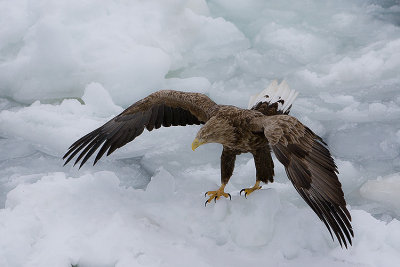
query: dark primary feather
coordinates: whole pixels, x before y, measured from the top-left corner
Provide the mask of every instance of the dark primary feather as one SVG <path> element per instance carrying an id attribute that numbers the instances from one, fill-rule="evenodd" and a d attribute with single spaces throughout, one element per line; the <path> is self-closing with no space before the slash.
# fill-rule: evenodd
<path id="1" fill-rule="evenodd" d="M 347 210 L 343 192 L 337 176 L 338 171 L 333 159 L 326 145 L 321 138 L 293 117 L 284 115 L 278 115 L 280 116 L 266 117 L 254 121 L 258 130 L 262 129 L 266 137 L 270 140 L 270 144 L 277 158 L 285 167 L 288 176 L 297 191 L 305 201 L 314 211 L 325 225 L 331 234 L 333 239 L 333 233 L 341 244 L 347 248 L 347 244 L 352 244 L 353 230 L 350 222 L 351 218 L 349 211 Z"/>
<path id="2" fill-rule="evenodd" d="M 217 105 L 205 95 L 196 93 L 187 93 L 168 90 L 159 91 L 137 102 L 99 128 L 84 136 L 71 145 L 62 159 L 66 159 L 64 166 L 77 155 L 74 165 L 81 160 L 80 167 L 90 158 L 99 147 L 101 147 L 94 161 L 94 165 L 107 151 L 107 156 L 124 145 L 133 140 L 143 132 L 145 128 L 149 131 L 160 128 L 162 126 L 166 127 L 173 126 L 181 126 L 205 123 L 211 115 L 212 109 Z"/>

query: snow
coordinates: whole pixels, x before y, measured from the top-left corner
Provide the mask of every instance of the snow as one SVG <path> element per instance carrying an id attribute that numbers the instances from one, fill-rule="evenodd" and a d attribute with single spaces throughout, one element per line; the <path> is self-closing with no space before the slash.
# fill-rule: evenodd
<path id="1" fill-rule="evenodd" d="M 255 266 L 393 266 L 400 261 L 400 156 L 400 20 L 400 5 L 396 0 L 306 1 L 221 0 L 109 1 L 101 4 L 92 0 L 77 0 L 0 1 L 0 152 L 0 266 L 12 267 L 25 266 Z M 75 140 L 109 120 L 131 104 L 157 89 L 173 89 L 205 93 L 219 103 L 246 106 L 251 95 L 259 94 L 273 79 L 284 80 L 299 94 L 290 112 L 325 139 L 336 161 L 355 232 L 354 245 L 346 250 L 332 240 L 327 230 L 290 184 L 281 163 L 275 161 L 275 182 L 245 198 L 239 195 L 240 189 L 254 185 L 255 178 L 254 161 L 250 155 L 239 155 L 234 174 L 226 188 L 233 200 L 223 199 L 204 207 L 204 192 L 219 188 L 221 145 L 209 144 L 192 151 L 190 145 L 200 126 L 162 128 L 144 133 L 134 141 L 92 166 L 93 158 L 79 170 L 70 164 L 63 167 L 62 155 Z"/>

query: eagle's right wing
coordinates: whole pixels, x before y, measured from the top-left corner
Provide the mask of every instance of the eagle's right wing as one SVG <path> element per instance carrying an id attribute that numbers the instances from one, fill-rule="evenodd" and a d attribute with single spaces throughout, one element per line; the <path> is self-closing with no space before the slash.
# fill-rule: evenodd
<path id="1" fill-rule="evenodd" d="M 79 153 L 74 165 L 78 163 L 82 158 L 79 169 L 101 145 L 101 147 L 94 161 L 94 165 L 107 151 L 107 156 L 124 145 L 133 140 L 143 132 L 144 128 L 150 131 L 162 127 L 182 125 L 204 124 L 215 112 L 218 108 L 218 105 L 205 95 L 198 93 L 191 93 L 169 90 L 158 91 L 135 103 L 118 115 L 97 129 L 84 136 L 72 144 L 63 158 L 66 164 Z"/>

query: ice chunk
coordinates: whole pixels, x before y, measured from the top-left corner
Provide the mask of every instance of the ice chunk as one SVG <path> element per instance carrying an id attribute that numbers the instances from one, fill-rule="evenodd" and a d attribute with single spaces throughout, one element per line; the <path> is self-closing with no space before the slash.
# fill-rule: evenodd
<path id="1" fill-rule="evenodd" d="M 105 122 L 105 118 L 96 118 L 91 116 L 90 108 L 83 105 L 75 99 L 69 99 L 64 101 L 59 105 L 42 104 L 39 102 L 35 102 L 30 106 L 14 111 L 5 110 L 0 112 L 0 131 L 3 136 L 9 137 L 18 136 L 35 144 L 37 149 L 53 155 L 60 155 L 74 140 L 82 136 L 85 131 L 93 130 L 96 126 L 100 126 L 101 122 Z"/>
<path id="2" fill-rule="evenodd" d="M 393 129 L 389 126 L 384 124 L 370 123 L 368 124 L 361 124 L 356 127 L 346 127 L 345 129 L 330 133 L 328 140 L 329 145 L 335 155 L 340 155 L 344 158 L 348 159 L 369 160 L 373 158 L 377 160 L 394 160 L 399 154 L 400 145 L 397 141 Z"/>
<path id="3" fill-rule="evenodd" d="M 2 82 L 0 96 L 10 97 L 20 102 L 30 104 L 36 100 L 53 101 L 67 97 L 81 97 L 85 86 L 93 81 L 101 83 L 108 90 L 116 104 L 126 107 L 134 100 L 162 87 L 168 73 L 194 63 L 206 64 L 208 60 L 226 58 L 249 47 L 249 41 L 234 24 L 222 18 L 211 18 L 207 4 L 204 0 L 166 2 L 152 1 L 132 1 L 128 3 L 110 3 L 99 7 L 92 1 L 83 4 L 78 1 L 68 2 L 62 0 L 58 5 L 38 3 L 30 6 L 24 2 L 10 6 L 1 5 L 0 18 L 14 27 L 0 27 L 0 78 Z"/>
<path id="4" fill-rule="evenodd" d="M 114 104 L 108 92 L 104 88 L 101 84 L 97 83 L 91 83 L 87 85 L 82 99 L 85 103 L 95 115 L 102 117 L 107 117 L 111 114 L 116 114 L 122 112 L 122 108 Z"/>
<path id="5" fill-rule="evenodd" d="M 400 188 L 400 173 L 396 173 L 382 177 L 379 177 L 374 180 L 370 180 L 363 184 L 360 190 L 361 195 L 365 198 L 382 203 L 389 206 L 391 209 L 395 209 L 396 213 L 400 216 L 400 194 L 399 196 Z"/>
<path id="6" fill-rule="evenodd" d="M 230 231 L 233 235 L 232 237 L 234 242 L 239 246 L 252 247 L 264 246 L 272 239 L 275 223 L 276 223 L 275 218 L 276 214 L 280 207 L 280 202 L 276 191 L 272 189 L 262 190 L 253 192 L 245 203 L 236 203 L 236 205 L 231 208 L 233 218 L 230 224 Z"/>
<path id="7" fill-rule="evenodd" d="M 357 189 L 367 178 L 362 173 L 359 167 L 355 166 L 354 164 L 349 161 L 339 160 L 341 159 L 335 159 L 339 172 L 339 179 L 341 182 L 343 190 L 345 194 L 348 194 Z"/>
<path id="8" fill-rule="evenodd" d="M 175 181 L 173 177 L 169 172 L 162 168 L 161 167 L 151 179 L 150 183 L 148 184 L 146 189 L 146 193 L 149 194 L 149 199 L 156 201 L 162 201 L 171 197 L 175 192 Z"/>

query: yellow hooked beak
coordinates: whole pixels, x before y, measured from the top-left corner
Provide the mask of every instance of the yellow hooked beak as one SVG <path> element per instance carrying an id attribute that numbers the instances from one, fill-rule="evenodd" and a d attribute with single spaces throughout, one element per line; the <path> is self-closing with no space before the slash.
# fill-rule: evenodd
<path id="1" fill-rule="evenodd" d="M 196 137 L 192 143 L 192 149 L 194 152 L 196 148 L 205 143 L 206 142 L 200 141 L 199 141 Z"/>

